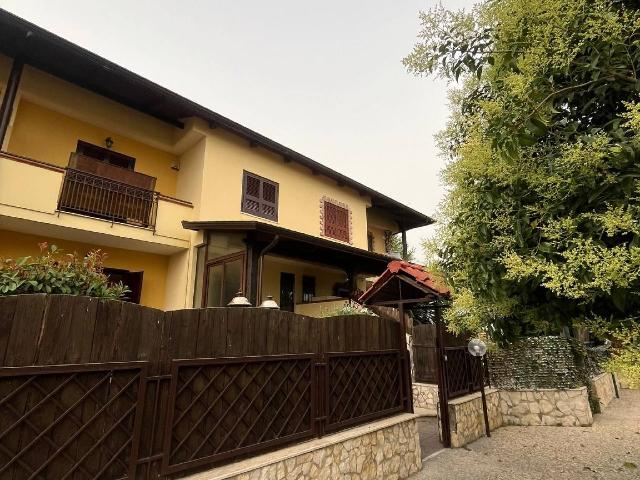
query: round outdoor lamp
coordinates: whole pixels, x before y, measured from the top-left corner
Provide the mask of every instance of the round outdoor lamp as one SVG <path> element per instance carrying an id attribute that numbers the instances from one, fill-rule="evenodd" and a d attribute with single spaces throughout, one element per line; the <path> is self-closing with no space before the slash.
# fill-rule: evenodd
<path id="1" fill-rule="evenodd" d="M 227 304 L 227 306 L 232 307 L 251 307 L 251 304 L 247 298 L 243 296 L 242 292 L 240 291 L 238 292 L 237 292 L 235 297 Z"/>
<path id="2" fill-rule="evenodd" d="M 482 340 L 478 339 L 471 339 L 468 344 L 468 350 L 470 354 L 477 357 L 481 357 L 485 355 L 487 349 L 486 345 Z"/>
<path id="3" fill-rule="evenodd" d="M 484 372 L 485 366 L 482 358 L 486 355 L 487 348 L 485 343 L 479 339 L 471 339 L 468 344 L 468 350 L 471 355 L 478 358 L 480 362 L 480 372 L 481 394 L 485 426 L 486 437 L 491 437 L 490 432 L 487 408 L 485 392 L 484 386 L 485 386 Z"/>
<path id="4" fill-rule="evenodd" d="M 279 305 L 273 300 L 273 296 L 269 295 L 259 306 L 260 308 L 275 309 L 279 309 Z"/>

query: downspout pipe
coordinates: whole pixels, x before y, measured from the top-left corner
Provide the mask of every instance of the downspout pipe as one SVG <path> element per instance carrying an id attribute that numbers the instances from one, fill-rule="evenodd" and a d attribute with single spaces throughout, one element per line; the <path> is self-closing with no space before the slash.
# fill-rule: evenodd
<path id="1" fill-rule="evenodd" d="M 259 255 L 258 268 L 258 280 L 256 300 L 256 305 L 260 304 L 262 300 L 262 276 L 263 270 L 264 256 L 277 245 L 280 239 L 280 235 L 275 235 L 272 241 L 261 251 Z"/>
<path id="2" fill-rule="evenodd" d="M 21 58 L 14 58 L 0 108 L 0 150 L 4 142 L 11 118 L 15 101 L 17 94 L 24 63 Z"/>

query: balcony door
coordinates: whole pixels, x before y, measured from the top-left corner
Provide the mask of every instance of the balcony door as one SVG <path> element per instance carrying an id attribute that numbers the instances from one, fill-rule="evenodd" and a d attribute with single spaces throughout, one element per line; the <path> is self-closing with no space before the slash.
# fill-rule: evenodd
<path id="1" fill-rule="evenodd" d="M 214 261 L 207 263 L 204 290 L 205 296 L 203 304 L 207 307 L 218 307 L 225 306 L 230 302 L 237 292 L 244 290 L 244 272 L 245 258 L 244 253 L 241 253 L 219 258 Z"/>

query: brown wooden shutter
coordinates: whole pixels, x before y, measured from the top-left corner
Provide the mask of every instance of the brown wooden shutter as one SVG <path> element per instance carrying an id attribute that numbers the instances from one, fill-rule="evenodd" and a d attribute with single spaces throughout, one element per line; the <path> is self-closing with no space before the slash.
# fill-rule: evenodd
<path id="1" fill-rule="evenodd" d="M 262 177 L 245 171 L 243 178 L 243 182 L 242 211 L 254 215 L 276 221 L 278 220 L 278 184 Z"/>
<path id="2" fill-rule="evenodd" d="M 326 200 L 324 203 L 324 234 L 329 237 L 346 242 L 350 242 L 349 227 L 349 210 Z"/>

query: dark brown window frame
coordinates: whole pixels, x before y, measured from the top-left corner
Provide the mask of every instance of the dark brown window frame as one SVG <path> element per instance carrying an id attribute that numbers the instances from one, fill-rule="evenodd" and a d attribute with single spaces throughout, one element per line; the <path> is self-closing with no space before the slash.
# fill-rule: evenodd
<path id="1" fill-rule="evenodd" d="M 244 213 L 277 222 L 278 220 L 279 198 L 279 184 L 271 180 L 243 169 L 241 206 L 241 211 Z M 247 182 L 250 177 L 260 181 L 259 193 L 259 197 L 252 196 L 247 193 Z M 263 197 L 264 184 L 272 185 L 275 189 L 275 202 L 266 201 Z M 259 205 L 259 211 L 257 211 L 247 208 L 246 204 L 248 200 L 255 202 Z M 263 212 L 263 206 L 274 207 L 274 215 L 270 215 Z"/>
<path id="2" fill-rule="evenodd" d="M 202 289 L 203 287 L 201 302 L 203 308 L 207 308 L 207 301 L 209 277 L 209 268 L 216 265 L 228 263 L 238 260 L 241 260 L 242 266 L 242 271 L 240 283 L 242 292 L 244 290 L 246 278 L 246 252 L 237 252 L 210 260 L 205 262 L 205 266 L 203 270 L 204 278 Z M 224 280 L 220 288 L 224 291 Z"/>

